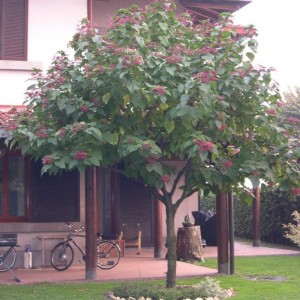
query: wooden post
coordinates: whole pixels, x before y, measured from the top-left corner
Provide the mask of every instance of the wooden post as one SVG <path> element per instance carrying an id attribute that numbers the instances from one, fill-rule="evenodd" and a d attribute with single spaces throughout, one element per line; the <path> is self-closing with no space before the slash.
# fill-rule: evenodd
<path id="1" fill-rule="evenodd" d="M 162 229 L 162 202 L 156 199 L 154 201 L 154 248 L 154 257 L 157 258 L 164 258 L 164 253 L 163 249 L 164 245 L 163 246 Z"/>
<path id="2" fill-rule="evenodd" d="M 97 195 L 97 176 L 96 167 L 88 167 L 85 172 L 85 193 L 86 229 L 86 259 L 85 280 L 96 280 L 97 258 L 97 253 L 96 240 L 98 224 Z"/>
<path id="3" fill-rule="evenodd" d="M 177 235 L 177 253 L 176 251 L 177 256 L 177 260 L 192 261 L 204 261 L 203 249 L 202 245 L 201 238 L 200 226 L 190 226 L 192 227 L 188 227 L 178 228 Z"/>
<path id="4" fill-rule="evenodd" d="M 253 204 L 252 208 L 253 208 L 253 245 L 254 247 L 258 247 L 261 245 L 260 232 L 260 188 L 258 187 L 254 189 L 255 198 L 253 200 L 252 204 Z"/>
<path id="5" fill-rule="evenodd" d="M 218 272 L 222 274 L 229 274 L 228 265 L 229 265 L 228 258 L 228 237 L 229 239 L 228 230 L 228 208 L 227 193 L 219 191 L 216 197 L 216 203 L 217 225 L 217 236 L 218 258 Z"/>

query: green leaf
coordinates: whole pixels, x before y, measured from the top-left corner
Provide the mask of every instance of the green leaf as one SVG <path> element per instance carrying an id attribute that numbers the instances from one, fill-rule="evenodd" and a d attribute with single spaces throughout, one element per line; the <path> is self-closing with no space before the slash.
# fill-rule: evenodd
<path id="1" fill-rule="evenodd" d="M 154 171 L 155 172 L 159 174 L 159 175 L 163 175 L 163 172 L 161 163 L 157 162 L 156 162 L 152 164 L 147 164 L 146 167 L 147 171 L 150 172 Z"/>
<path id="2" fill-rule="evenodd" d="M 102 134 L 101 132 L 98 128 L 94 127 L 92 127 L 86 130 L 85 131 L 90 134 L 95 138 L 100 141 L 102 141 L 104 139 L 104 135 L 102 138 Z"/>
<path id="3" fill-rule="evenodd" d="M 168 65 L 167 67 L 166 65 L 166 71 L 172 76 L 176 75 L 175 74 L 176 68 L 177 70 L 176 66 L 172 65 Z"/>
<path id="4" fill-rule="evenodd" d="M 204 152 L 200 152 L 200 158 L 203 163 L 207 158 L 208 154 L 208 152 L 207 151 L 202 151 Z"/>
<path id="5" fill-rule="evenodd" d="M 100 166 L 100 162 L 98 157 L 93 156 L 89 158 L 90 162 L 94 165 L 96 166 Z"/>
<path id="6" fill-rule="evenodd" d="M 158 38 L 162 44 L 162 45 L 166 47 L 169 46 L 169 41 L 167 37 L 165 36 L 159 36 Z"/>
<path id="7" fill-rule="evenodd" d="M 103 139 L 110 144 L 115 145 L 117 144 L 118 140 L 118 135 L 115 133 L 112 134 L 111 132 L 104 132 L 103 135 Z"/>
<path id="8" fill-rule="evenodd" d="M 107 93 L 103 95 L 102 100 L 105 104 L 107 104 L 109 100 L 110 96 L 110 93 Z"/>
<path id="9" fill-rule="evenodd" d="M 158 24 L 160 28 L 164 31 L 166 31 L 168 28 L 167 24 L 160 22 Z"/>
<path id="10" fill-rule="evenodd" d="M 124 106 L 128 105 L 130 102 L 131 97 L 130 94 L 126 94 L 123 98 L 124 102 Z"/>
<path id="11" fill-rule="evenodd" d="M 253 61 L 255 57 L 255 55 L 251 52 L 247 52 L 246 55 L 250 60 L 251 61 Z"/>
<path id="12" fill-rule="evenodd" d="M 135 38 L 140 47 L 144 48 L 145 46 L 145 44 L 143 38 L 142 38 L 139 36 L 135 36 Z"/>
<path id="13" fill-rule="evenodd" d="M 164 125 L 168 133 L 170 133 L 174 130 L 175 126 L 175 122 L 172 120 L 165 120 L 165 121 Z"/>
<path id="14" fill-rule="evenodd" d="M 188 95 L 182 95 L 180 99 L 181 103 L 181 104 L 185 105 L 190 98 L 190 96 Z"/>
<path id="15" fill-rule="evenodd" d="M 222 125 L 222 124 L 223 123 L 218 120 L 216 120 L 215 123 L 218 129 L 220 129 Z"/>

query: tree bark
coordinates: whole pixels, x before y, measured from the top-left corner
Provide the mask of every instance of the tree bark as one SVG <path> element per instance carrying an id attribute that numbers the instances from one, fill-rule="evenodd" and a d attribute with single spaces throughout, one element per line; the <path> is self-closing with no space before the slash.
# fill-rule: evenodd
<path id="1" fill-rule="evenodd" d="M 86 259 L 85 280 L 96 280 L 97 258 L 96 240 L 97 232 L 97 184 L 96 167 L 87 167 L 85 174 L 85 187 L 86 195 L 85 193 L 86 217 Z"/>
<path id="2" fill-rule="evenodd" d="M 198 261 L 204 261 L 203 249 L 201 241 L 201 237 L 200 226 L 191 226 L 193 227 L 188 227 L 178 228 L 177 235 L 177 247 L 176 251 L 177 255 L 177 260 L 181 259 L 185 261 L 189 261 L 193 262 Z"/>
<path id="3" fill-rule="evenodd" d="M 217 224 L 217 236 L 218 258 L 218 272 L 222 274 L 229 274 L 228 265 L 229 267 L 228 254 L 228 241 L 229 237 L 228 230 L 228 206 L 227 193 L 220 191 L 216 197 L 216 202 Z"/>
<path id="4" fill-rule="evenodd" d="M 176 283 L 176 266 L 177 262 L 176 249 L 176 240 L 177 242 L 175 231 L 175 227 L 174 223 L 176 210 L 171 203 L 170 205 L 166 205 L 166 214 L 167 236 L 167 244 L 168 252 L 167 256 L 168 264 L 167 262 L 168 267 L 167 274 L 166 286 L 167 288 L 171 288 L 175 287 Z"/>
<path id="5" fill-rule="evenodd" d="M 258 187 L 254 189 L 255 198 L 254 198 L 252 204 L 253 202 L 253 245 L 254 247 L 258 247 L 261 245 L 260 230 L 260 188 Z"/>

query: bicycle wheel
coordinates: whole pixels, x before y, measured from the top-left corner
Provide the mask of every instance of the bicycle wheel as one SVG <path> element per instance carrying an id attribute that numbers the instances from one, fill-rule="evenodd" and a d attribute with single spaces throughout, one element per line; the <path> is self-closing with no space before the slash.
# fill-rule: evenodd
<path id="1" fill-rule="evenodd" d="M 74 257 L 74 251 L 73 249 L 68 243 L 64 242 L 59 242 L 53 249 L 51 253 L 51 263 L 54 269 L 58 271 L 63 271 L 69 268 L 71 265 L 73 261 Z"/>
<path id="2" fill-rule="evenodd" d="M 13 267 L 16 261 L 16 252 L 15 248 L 11 247 L 0 247 L 0 272 L 3 272 L 7 271 Z"/>
<path id="3" fill-rule="evenodd" d="M 120 251 L 118 247 L 115 243 L 108 241 L 100 241 L 97 246 L 97 266 L 102 269 L 110 269 L 116 266 L 118 263 L 120 259 Z"/>

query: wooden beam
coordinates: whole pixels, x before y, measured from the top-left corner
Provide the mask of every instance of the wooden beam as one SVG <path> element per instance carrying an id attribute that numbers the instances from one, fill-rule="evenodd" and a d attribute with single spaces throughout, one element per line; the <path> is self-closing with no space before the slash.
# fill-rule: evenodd
<path id="1" fill-rule="evenodd" d="M 251 2 L 252 1 L 206 1 L 186 0 L 180 0 L 179 3 L 185 7 L 192 9 L 195 8 L 204 9 L 208 9 L 220 11 L 227 11 L 232 12 L 236 11 L 241 8 L 247 4 Z"/>

